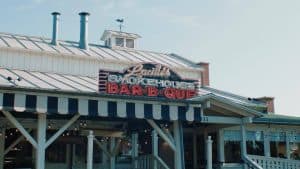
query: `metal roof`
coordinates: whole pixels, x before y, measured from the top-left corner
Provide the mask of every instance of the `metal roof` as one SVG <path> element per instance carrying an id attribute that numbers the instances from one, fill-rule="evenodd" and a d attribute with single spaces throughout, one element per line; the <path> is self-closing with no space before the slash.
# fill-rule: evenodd
<path id="1" fill-rule="evenodd" d="M 101 40 L 105 40 L 108 35 L 111 35 L 120 37 L 124 37 L 134 39 L 141 38 L 141 36 L 135 33 L 131 33 L 118 31 L 110 30 L 105 30 L 101 38 Z"/>
<path id="2" fill-rule="evenodd" d="M 0 68 L 0 86 L 7 86 L 23 88 L 40 89 L 46 90 L 67 91 L 73 92 L 96 93 L 98 90 L 98 83 L 97 78 L 73 75 L 69 75 L 53 73 L 42 72 L 21 70 L 2 68 Z M 234 95 L 219 91 L 219 90 L 206 87 L 202 87 L 198 94 L 203 96 L 208 94 L 212 94 L 219 97 L 247 107 L 257 108 L 265 108 L 266 105 L 262 102 L 256 102 L 250 101 L 246 99 L 241 96 Z M 8 80 L 9 76 L 12 80 Z M 17 79 L 21 79 L 20 81 Z"/>
<path id="3" fill-rule="evenodd" d="M 267 114 L 262 117 L 252 119 L 254 123 L 270 124 L 274 124 L 289 125 L 300 125 L 300 117 L 290 116 L 274 114 Z"/>
<path id="4" fill-rule="evenodd" d="M 230 100 L 238 104 L 249 107 L 254 108 L 258 110 L 262 110 L 266 109 L 266 105 L 265 102 L 260 101 L 251 99 L 249 98 L 238 95 L 228 92 L 216 89 L 209 87 L 202 87 L 201 89 L 204 91 L 211 93 L 212 93 L 216 96 L 218 96 L 222 98 Z"/>
<path id="5" fill-rule="evenodd" d="M 51 39 L 40 37 L 27 36 L 23 35 L 19 35 L 7 33 L 0 33 L 0 48 L 20 50 L 26 50 L 36 52 L 42 52 L 55 54 L 59 54 L 70 57 L 77 56 L 85 57 L 86 59 L 109 60 L 119 62 L 137 63 L 144 62 L 162 63 L 166 64 L 170 67 L 176 67 L 184 69 L 196 69 L 201 67 L 193 62 L 182 57 L 179 57 L 172 54 L 155 52 L 151 51 L 146 51 L 133 49 L 119 48 L 108 48 L 108 47 L 96 44 L 89 44 L 89 50 L 83 50 L 78 47 L 78 42 L 68 41 L 58 41 L 59 45 L 56 46 L 51 44 Z"/>

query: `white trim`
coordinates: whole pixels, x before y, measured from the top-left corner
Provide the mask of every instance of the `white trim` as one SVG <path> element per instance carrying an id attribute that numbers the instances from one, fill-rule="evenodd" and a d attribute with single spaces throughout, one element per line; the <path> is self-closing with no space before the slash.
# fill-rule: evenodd
<path id="1" fill-rule="evenodd" d="M 68 112 L 68 106 L 67 102 L 68 104 L 68 99 L 65 97 L 59 97 L 58 100 L 58 112 L 61 114 L 67 114 Z"/>
<path id="2" fill-rule="evenodd" d="M 117 116 L 120 117 L 125 118 L 126 116 L 126 102 L 122 101 L 121 101 L 117 103 Z"/>
<path id="3" fill-rule="evenodd" d="M 38 95 L 37 98 L 37 103 L 36 107 L 38 108 L 36 108 L 38 113 L 46 113 L 47 111 L 47 96 L 42 95 Z"/>
<path id="4" fill-rule="evenodd" d="M 26 102 L 25 96 L 24 94 L 20 94 L 16 93 L 15 95 L 14 102 L 14 110 L 18 112 L 22 112 L 25 111 L 25 100 Z"/>
<path id="5" fill-rule="evenodd" d="M 101 116 L 106 117 L 108 116 L 108 110 L 107 101 L 103 101 L 101 100 L 99 101 L 98 102 L 98 110 L 99 114 L 97 115 Z"/>

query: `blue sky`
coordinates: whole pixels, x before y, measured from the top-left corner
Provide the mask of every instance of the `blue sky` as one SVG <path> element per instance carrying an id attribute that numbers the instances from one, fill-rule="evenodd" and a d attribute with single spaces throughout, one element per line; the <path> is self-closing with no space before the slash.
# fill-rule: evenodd
<path id="1" fill-rule="evenodd" d="M 91 42 L 100 43 L 100 37 L 104 29 L 118 29 L 117 25 L 114 20 L 120 17 L 125 19 L 124 31 L 139 33 L 143 37 L 138 45 L 140 49 L 177 53 L 196 62 L 202 61 L 210 62 L 211 74 L 211 86 L 217 88 L 249 97 L 274 96 L 276 105 L 275 109 L 278 114 L 296 115 L 300 117 L 300 107 L 298 102 L 300 95 L 300 80 L 299 76 L 300 68 L 299 64 L 300 58 L 300 0 L 253 0 L 249 1 L 241 0 L 191 0 L 187 1 L 177 0 L 75 0 L 61 0 L 57 1 L 49 0 L 12 0 L 1 2 L 0 19 L 0 31 L 28 35 L 51 37 L 51 30 L 52 20 L 50 13 L 57 10 L 62 13 L 61 19 L 60 34 L 61 39 L 78 41 L 79 37 L 79 19 L 78 12 L 87 11 L 91 13 L 89 24 L 89 38 Z"/>

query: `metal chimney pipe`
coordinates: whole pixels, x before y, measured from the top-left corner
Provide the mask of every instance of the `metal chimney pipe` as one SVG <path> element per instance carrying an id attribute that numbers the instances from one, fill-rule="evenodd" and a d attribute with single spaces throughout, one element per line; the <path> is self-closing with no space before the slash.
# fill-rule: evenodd
<path id="1" fill-rule="evenodd" d="M 79 48 L 88 50 L 88 29 L 87 31 L 88 27 L 88 16 L 91 15 L 87 12 L 81 12 L 79 13 L 80 17 L 80 35 Z"/>
<path id="2" fill-rule="evenodd" d="M 53 17 L 53 24 L 52 39 L 51 44 L 53 45 L 57 45 L 58 43 L 57 44 L 58 31 L 59 19 L 60 13 L 58 12 L 54 12 L 52 13 Z"/>

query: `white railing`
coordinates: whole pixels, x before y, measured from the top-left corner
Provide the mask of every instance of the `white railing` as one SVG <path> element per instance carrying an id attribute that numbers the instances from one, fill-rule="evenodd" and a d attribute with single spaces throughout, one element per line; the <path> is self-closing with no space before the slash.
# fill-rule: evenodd
<path id="1" fill-rule="evenodd" d="M 244 157 L 243 155 L 243 160 L 244 160 L 246 167 L 245 165 L 246 169 L 265 169 L 257 163 L 257 162 L 252 159 L 247 155 L 245 155 Z"/>
<path id="2" fill-rule="evenodd" d="M 151 155 L 142 155 L 144 156 L 140 156 L 134 159 L 135 160 L 137 164 L 137 168 L 134 169 L 153 169 L 156 162 L 157 166 L 157 169 L 170 169 L 161 158 Z"/>
<path id="3" fill-rule="evenodd" d="M 292 160 L 280 158 L 276 158 L 261 156 L 249 155 L 247 156 L 258 164 L 264 169 L 300 169 L 300 161 L 298 160 Z"/>

